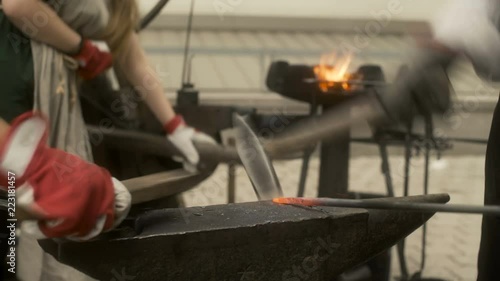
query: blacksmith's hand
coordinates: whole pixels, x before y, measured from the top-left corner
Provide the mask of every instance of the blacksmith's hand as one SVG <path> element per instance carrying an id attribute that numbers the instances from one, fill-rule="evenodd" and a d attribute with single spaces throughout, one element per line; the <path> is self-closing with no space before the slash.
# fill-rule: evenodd
<path id="1" fill-rule="evenodd" d="M 71 57 L 77 61 L 79 67 L 78 69 L 78 73 L 82 78 L 86 80 L 90 80 L 96 77 L 100 74 L 104 72 L 112 66 L 113 61 L 112 54 L 106 51 L 101 50 L 94 44 L 90 40 L 82 38 L 79 50 L 76 54 L 72 54 Z"/>
<path id="2" fill-rule="evenodd" d="M 435 40 L 446 46 L 463 54 L 471 61 L 478 75 L 483 79 L 498 82 L 500 81 L 500 1 L 482 0 L 475 1 L 451 1 L 444 8 L 440 16 L 434 21 L 433 25 Z"/>
<path id="3" fill-rule="evenodd" d="M 408 69 L 396 79 L 391 91 L 386 95 L 382 97 L 381 103 L 390 119 L 404 121 L 412 117 L 410 108 L 414 103 L 419 111 L 439 113 L 446 112 L 451 102 L 447 88 L 449 83 L 446 73 L 447 69 L 460 55 L 470 61 L 479 77 L 486 80 L 500 83 L 500 1 L 478 0 L 476 1 L 450 1 L 433 25 L 433 38 L 424 44 Z"/>
<path id="4" fill-rule="evenodd" d="M 26 231 L 38 239 L 49 238 L 65 238 L 78 241 L 91 239 L 101 233 L 112 229 L 122 222 L 128 213 L 131 203 L 131 196 L 127 189 L 105 169 L 85 161 L 75 155 L 56 149 L 48 147 L 46 143 L 48 134 L 46 118 L 33 112 L 28 112 L 15 119 L 12 123 L 6 139 L 0 146 L 0 186 L 9 188 L 9 192 L 15 191 L 17 208 L 22 210 L 30 215 L 30 221 L 24 221 Z"/>
<path id="5" fill-rule="evenodd" d="M 182 153 L 183 157 L 174 157 L 175 161 L 182 162 L 185 170 L 192 173 L 197 173 L 199 169 L 197 169 L 200 159 L 199 154 L 195 146 L 195 142 L 203 142 L 216 144 L 215 140 L 206 134 L 202 133 L 187 125 L 181 115 L 176 115 L 173 119 L 166 124 L 164 128 L 167 133 L 168 140 Z"/>

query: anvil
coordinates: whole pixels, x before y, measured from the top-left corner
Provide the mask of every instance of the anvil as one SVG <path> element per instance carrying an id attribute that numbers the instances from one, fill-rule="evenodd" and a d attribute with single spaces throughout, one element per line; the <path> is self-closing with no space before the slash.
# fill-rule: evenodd
<path id="1" fill-rule="evenodd" d="M 81 243 L 47 240 L 39 241 L 43 248 L 61 262 L 77 269 L 99 280 L 119 279 L 149 281 L 184 280 L 267 280 L 329 280 L 386 250 L 424 224 L 434 214 L 417 212 L 352 209 L 329 207 L 310 207 L 274 204 L 268 201 L 175 209 L 156 210 L 137 217 L 130 232 L 122 232 L 114 238 L 104 238 Z M 427 203 L 447 203 L 450 197 L 444 194 L 399 198 L 370 199 L 396 202 L 403 201 Z"/>

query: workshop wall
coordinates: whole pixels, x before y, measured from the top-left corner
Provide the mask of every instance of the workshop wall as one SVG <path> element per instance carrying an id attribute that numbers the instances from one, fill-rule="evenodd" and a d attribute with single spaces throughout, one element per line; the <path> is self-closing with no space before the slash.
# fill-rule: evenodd
<path id="1" fill-rule="evenodd" d="M 432 19 L 448 0 L 348 0 L 308 0 L 306 5 L 304 0 L 210 0 L 206 1 L 197 1 L 196 6 L 196 12 L 199 14 L 218 14 L 224 11 L 233 15 L 274 16 L 318 17 L 335 18 L 370 18 L 379 11 L 392 7 L 401 11 L 394 16 L 399 20 L 427 20 Z M 179 14 L 185 14 L 189 9 L 190 5 L 190 1 L 180 0 L 171 0 L 168 7 L 164 13 Z M 146 9 L 155 4 L 157 0 L 140 0 L 141 8 Z M 469 0 L 451 0 L 454 1 L 471 1 Z"/>

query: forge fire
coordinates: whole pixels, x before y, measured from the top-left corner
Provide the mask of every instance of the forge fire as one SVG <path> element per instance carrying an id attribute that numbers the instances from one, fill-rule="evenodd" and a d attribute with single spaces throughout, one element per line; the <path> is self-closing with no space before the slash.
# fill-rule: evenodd
<path id="1" fill-rule="evenodd" d="M 347 91 L 352 90 L 353 86 L 350 81 L 354 79 L 358 79 L 357 74 L 353 73 L 349 73 L 348 70 L 351 65 L 353 58 L 353 54 L 339 55 L 335 52 L 331 52 L 322 56 L 318 65 L 314 66 L 314 71 L 316 78 L 319 82 L 319 86 L 322 92 L 328 92 L 332 90 L 342 90 Z"/>

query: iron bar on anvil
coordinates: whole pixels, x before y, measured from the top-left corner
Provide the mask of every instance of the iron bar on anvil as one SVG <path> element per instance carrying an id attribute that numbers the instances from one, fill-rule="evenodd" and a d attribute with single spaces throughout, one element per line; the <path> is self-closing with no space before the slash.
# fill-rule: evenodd
<path id="1" fill-rule="evenodd" d="M 192 174 L 182 169 L 173 170 L 124 180 L 122 182 L 130 192 L 132 199 L 132 204 L 138 204 L 181 193 L 188 190 L 211 175 L 211 173 L 215 167 L 211 166 L 211 172 L 208 171 L 204 173 Z M 16 210 L 16 217 L 19 221 L 36 219 L 32 215 L 23 208 L 19 207 Z M 0 210 L 7 210 L 7 200 L 0 200 Z"/>
<path id="2" fill-rule="evenodd" d="M 288 205 L 311 206 L 324 206 L 348 208 L 359 208 L 385 210 L 413 211 L 435 213 L 437 212 L 450 213 L 481 214 L 485 215 L 500 216 L 500 206 L 476 206 L 455 204 L 453 205 L 447 205 L 432 203 L 398 202 L 389 202 L 381 200 L 366 200 L 348 199 L 326 198 L 275 198 L 272 202 Z"/>

